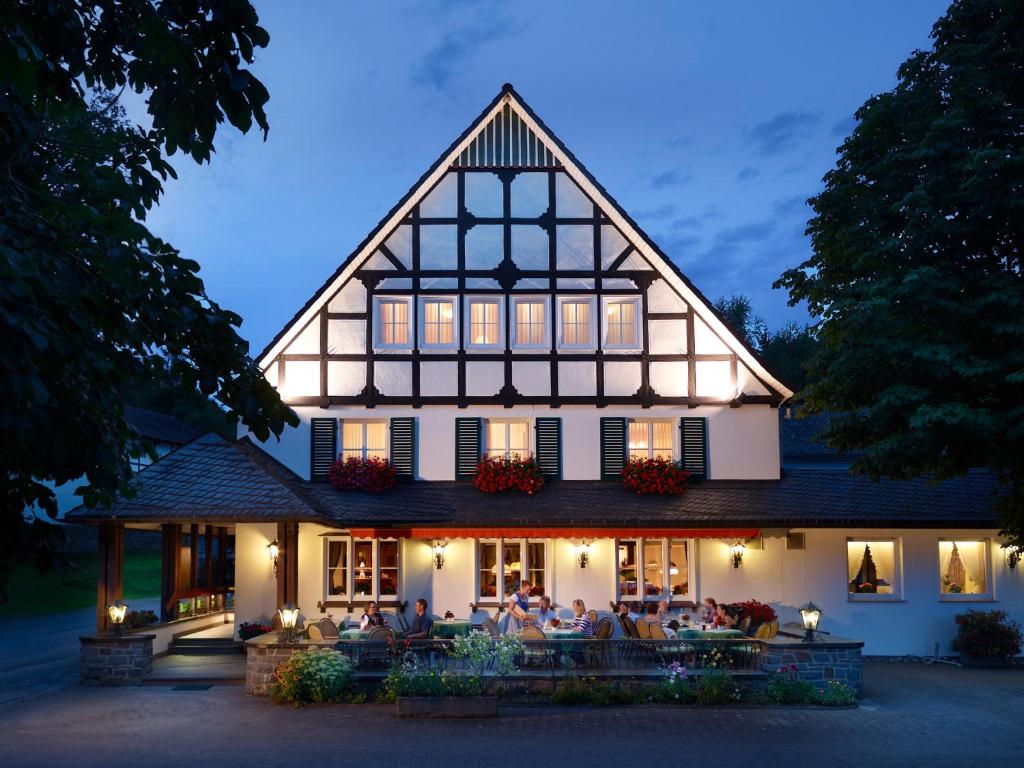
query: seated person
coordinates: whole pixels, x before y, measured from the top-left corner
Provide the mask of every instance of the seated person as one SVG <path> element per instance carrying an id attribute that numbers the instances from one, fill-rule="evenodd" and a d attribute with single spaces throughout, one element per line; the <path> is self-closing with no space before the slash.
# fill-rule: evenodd
<path id="1" fill-rule="evenodd" d="M 707 597 L 703 601 L 699 616 L 698 623 L 707 624 L 713 624 L 717 615 L 718 604 L 715 599 L 711 597 Z"/>
<path id="2" fill-rule="evenodd" d="M 619 602 L 617 609 L 617 615 L 621 621 L 622 616 L 629 616 L 630 611 L 629 606 L 624 602 Z"/>
<path id="3" fill-rule="evenodd" d="M 641 618 L 642 618 L 642 611 L 643 609 L 641 603 L 638 601 L 631 601 L 629 609 L 629 616 L 634 622 Z"/>
<path id="4" fill-rule="evenodd" d="M 366 607 L 366 611 L 361 618 L 360 623 L 360 630 L 366 630 L 375 627 L 385 627 L 386 623 L 383 616 L 380 612 L 376 601 L 370 601 Z"/>
<path id="5" fill-rule="evenodd" d="M 557 618 L 557 613 L 551 608 L 551 600 L 549 596 L 545 595 L 540 598 L 539 609 L 535 615 L 534 623 L 542 627 L 549 625 L 552 619 Z"/>
<path id="6" fill-rule="evenodd" d="M 648 603 L 645 607 L 645 615 L 641 617 L 651 623 L 662 624 L 658 611 L 658 605 L 653 603 Z"/>
<path id="7" fill-rule="evenodd" d="M 584 602 L 580 599 L 575 599 L 572 603 L 573 610 L 575 615 L 573 621 L 573 628 L 581 633 L 585 639 L 593 637 L 593 626 L 586 609 Z"/>
<path id="8" fill-rule="evenodd" d="M 427 601 L 422 598 L 416 600 L 415 609 L 415 615 L 406 634 L 407 639 L 426 639 L 430 637 L 432 632 L 433 622 L 432 618 L 427 614 Z"/>
<path id="9" fill-rule="evenodd" d="M 738 622 L 738 617 L 737 613 L 733 607 L 718 603 L 716 617 L 713 623 L 713 627 L 718 627 L 731 629 L 735 628 Z"/>
<path id="10" fill-rule="evenodd" d="M 661 624 L 664 625 L 669 623 L 673 618 L 671 613 L 669 604 L 667 600 L 660 600 L 657 605 L 657 613 Z"/>

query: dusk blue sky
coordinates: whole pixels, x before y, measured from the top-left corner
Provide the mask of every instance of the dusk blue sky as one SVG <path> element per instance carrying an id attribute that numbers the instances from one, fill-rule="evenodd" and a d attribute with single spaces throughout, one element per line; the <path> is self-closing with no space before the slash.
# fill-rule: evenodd
<path id="1" fill-rule="evenodd" d="M 212 165 L 200 167 L 178 155 L 172 160 L 181 178 L 169 184 L 164 202 L 150 217 L 151 228 L 201 264 L 209 295 L 246 319 L 241 331 L 257 354 L 507 81 L 709 298 L 744 292 L 772 328 L 808 317 L 770 285 L 784 270 L 809 256 L 806 199 L 821 188 L 821 178 L 834 164 L 836 148 L 853 125 L 853 112 L 871 95 L 893 87 L 899 64 L 915 49 L 927 47 L 930 28 L 947 4 L 923 0 L 836 2 L 528 2 L 310 3 L 255 2 L 272 41 L 253 68 L 269 89 L 270 138 L 222 130 Z"/>

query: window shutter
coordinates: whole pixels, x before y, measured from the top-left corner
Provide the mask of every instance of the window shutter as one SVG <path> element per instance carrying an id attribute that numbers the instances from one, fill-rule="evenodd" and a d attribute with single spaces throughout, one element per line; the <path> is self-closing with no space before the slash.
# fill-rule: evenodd
<path id="1" fill-rule="evenodd" d="M 399 480 L 407 481 L 415 478 L 415 420 L 411 417 L 396 417 L 390 419 L 390 462 Z"/>
<path id="2" fill-rule="evenodd" d="M 330 467 L 337 458 L 337 420 L 332 418 L 312 418 L 311 423 L 311 449 L 310 480 L 316 482 L 328 481 Z"/>
<path id="3" fill-rule="evenodd" d="M 561 417 L 542 417 L 535 420 L 536 451 L 536 459 L 541 468 L 542 474 L 545 480 L 556 480 L 561 479 L 562 468 L 561 453 Z"/>
<path id="4" fill-rule="evenodd" d="M 698 481 L 705 479 L 708 475 L 707 460 L 707 419 L 702 417 L 682 417 L 680 421 L 682 459 L 681 464 L 682 468 L 691 473 L 691 480 Z"/>
<path id="5" fill-rule="evenodd" d="M 600 421 L 600 442 L 601 480 L 621 480 L 622 473 L 626 458 L 626 419 L 622 418 L 602 417 Z"/>
<path id="6" fill-rule="evenodd" d="M 456 418 L 455 423 L 456 434 L 455 459 L 455 474 L 456 480 L 470 480 L 474 475 L 481 456 L 481 435 L 482 427 L 480 418 Z"/>

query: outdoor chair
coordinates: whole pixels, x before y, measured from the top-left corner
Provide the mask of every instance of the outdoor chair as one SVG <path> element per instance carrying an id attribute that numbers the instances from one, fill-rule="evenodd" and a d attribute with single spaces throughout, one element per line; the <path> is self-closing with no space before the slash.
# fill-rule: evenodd
<path id="1" fill-rule="evenodd" d="M 610 645 L 607 641 L 611 638 L 613 631 L 613 624 L 610 618 L 604 617 L 599 620 L 593 635 L 594 641 L 601 641 L 588 643 L 585 652 L 586 662 L 591 666 L 608 666 Z"/>
<path id="2" fill-rule="evenodd" d="M 362 654 L 362 660 L 368 666 L 388 666 L 390 659 L 390 653 L 394 645 L 396 635 L 394 631 L 388 627 L 373 627 L 366 635 L 365 642 L 371 644 Z"/>
<path id="3" fill-rule="evenodd" d="M 638 639 L 651 639 L 651 623 L 643 619 L 635 621 L 635 627 Z"/>
<path id="4" fill-rule="evenodd" d="M 758 626 L 756 630 L 753 634 L 753 639 L 767 640 L 776 636 L 778 632 L 778 622 L 774 620 L 768 622 L 764 622 Z"/>
<path id="5" fill-rule="evenodd" d="M 750 616 L 746 616 L 737 624 L 736 629 L 743 633 L 745 636 L 749 633 L 751 622 Z"/>
<path id="6" fill-rule="evenodd" d="M 338 627 L 330 618 L 324 617 L 318 624 L 320 632 L 324 639 L 329 640 L 334 640 L 338 639 L 340 635 Z"/>
<path id="7" fill-rule="evenodd" d="M 546 637 L 542 630 L 532 625 L 527 625 L 520 630 L 519 637 L 525 644 L 524 658 L 526 666 L 538 662 L 544 666 L 553 666 L 554 662 L 555 651 L 546 645 L 539 647 L 531 647 L 530 642 L 546 642 Z"/>
<path id="8" fill-rule="evenodd" d="M 622 617 L 622 622 L 625 629 L 627 637 L 634 639 L 639 639 L 640 637 L 635 621 L 627 615 Z"/>
<path id="9" fill-rule="evenodd" d="M 500 632 L 497 623 L 492 618 L 487 618 L 480 625 L 481 630 L 489 635 L 493 638 L 496 639 L 500 637 Z"/>
<path id="10" fill-rule="evenodd" d="M 308 639 L 312 642 L 321 642 L 325 639 L 318 624 L 310 624 L 307 628 Z"/>
<path id="11" fill-rule="evenodd" d="M 592 627 L 596 627 L 598 620 L 598 615 L 596 611 L 592 609 L 587 611 L 587 614 L 590 620 Z"/>

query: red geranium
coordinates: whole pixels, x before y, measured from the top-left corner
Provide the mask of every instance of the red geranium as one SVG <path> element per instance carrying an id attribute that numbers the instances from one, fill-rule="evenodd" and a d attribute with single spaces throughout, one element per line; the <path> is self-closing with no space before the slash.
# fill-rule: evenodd
<path id="1" fill-rule="evenodd" d="M 494 493 L 511 490 L 516 490 L 531 494 L 540 491 L 544 485 L 541 469 L 531 455 L 525 457 L 514 453 L 511 457 L 484 457 L 478 465 L 473 480 L 475 487 L 483 492 Z"/>
<path id="2" fill-rule="evenodd" d="M 366 458 L 350 457 L 344 460 L 340 459 L 332 464 L 329 473 L 329 480 L 336 489 L 344 491 L 355 490 L 360 490 L 371 493 L 379 493 L 392 489 L 397 483 L 396 471 L 386 459 L 374 457 Z"/>
<path id="3" fill-rule="evenodd" d="M 645 458 L 630 458 L 623 467 L 622 478 L 624 487 L 635 492 L 639 495 L 651 494 L 678 495 L 686 491 L 686 480 L 689 474 L 667 458 L 658 457 L 653 459 Z"/>
<path id="4" fill-rule="evenodd" d="M 755 627 L 763 623 L 773 621 L 777 619 L 777 615 L 774 609 L 770 606 L 752 599 L 740 603 L 736 603 L 734 607 L 738 610 L 740 622 L 745 617 L 749 616 L 751 620 L 751 628 Z"/>

